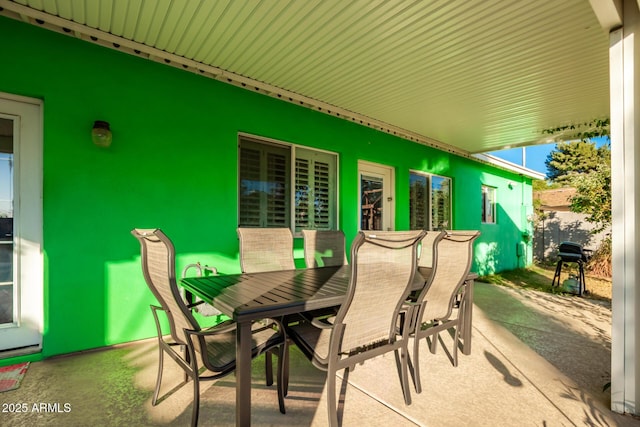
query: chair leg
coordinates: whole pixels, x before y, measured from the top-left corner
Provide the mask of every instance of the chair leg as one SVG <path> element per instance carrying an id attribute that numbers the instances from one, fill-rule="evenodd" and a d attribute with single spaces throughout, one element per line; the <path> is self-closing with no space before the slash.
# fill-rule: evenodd
<path id="1" fill-rule="evenodd" d="M 265 354 L 265 365 L 266 385 L 270 387 L 273 383 L 273 379 L 272 358 L 272 350 L 268 350 Z"/>
<path id="2" fill-rule="evenodd" d="M 465 335 L 465 331 L 464 327 L 465 323 L 466 303 L 463 298 L 462 304 L 461 302 L 458 312 L 458 319 L 456 327 L 456 331 L 458 332 L 458 339 L 459 341 L 461 336 L 464 337 Z M 463 349 L 467 346 L 468 342 L 463 342 L 462 345 L 463 345 Z"/>
<path id="3" fill-rule="evenodd" d="M 437 344 L 439 336 L 439 334 L 438 333 L 434 333 L 432 336 L 431 344 L 430 346 L 430 350 L 432 354 L 435 354 L 437 349 Z"/>
<path id="4" fill-rule="evenodd" d="M 186 346 L 181 346 L 182 350 L 183 350 L 185 355 L 184 358 L 187 363 L 187 364 L 191 364 L 190 356 L 191 358 L 191 356 Z M 187 372 L 185 370 L 184 375 L 184 381 L 186 384 L 189 380 L 189 376 Z"/>
<path id="5" fill-rule="evenodd" d="M 283 368 L 283 396 L 288 396 L 289 375 L 290 353 L 289 344 L 287 339 L 285 339 L 284 345 Z"/>
<path id="6" fill-rule="evenodd" d="M 329 424 L 332 427 L 338 427 L 338 415 L 337 411 L 336 388 L 336 373 L 334 369 L 329 369 L 327 372 L 327 404 Z"/>
<path id="7" fill-rule="evenodd" d="M 459 344 L 460 330 L 459 325 L 456 325 L 455 328 L 454 338 L 453 359 L 453 363 L 454 367 L 458 367 L 458 348 Z"/>
<path id="8" fill-rule="evenodd" d="M 400 349 L 394 351 L 397 366 L 399 370 L 399 374 L 404 398 L 406 406 L 412 404 L 410 392 L 408 384 L 408 360 L 407 362 L 408 354 L 407 355 L 408 350 L 404 346 Z"/>
<path id="9" fill-rule="evenodd" d="M 284 398 L 285 396 L 285 376 L 289 377 L 288 376 L 287 367 L 288 361 L 287 352 L 288 354 L 288 349 L 286 341 L 279 347 L 278 361 L 277 374 L 277 389 L 278 397 L 279 409 L 282 414 L 286 413 Z"/>
<path id="10" fill-rule="evenodd" d="M 157 378 L 156 382 L 156 386 L 152 401 L 152 405 L 155 406 L 157 402 L 161 385 L 162 375 L 163 371 L 163 367 L 164 351 L 161 344 L 158 346 L 159 350 L 159 360 Z"/>
<path id="11" fill-rule="evenodd" d="M 419 354 L 419 350 L 420 340 L 417 335 L 414 337 L 413 358 L 414 382 L 414 386 L 417 394 L 420 394 L 422 390 L 421 387 L 420 375 L 420 371 L 419 364 L 420 366 Z"/>
<path id="12" fill-rule="evenodd" d="M 194 395 L 192 412 L 192 416 L 191 427 L 197 427 L 199 414 L 199 402 L 200 398 L 199 387 L 199 380 L 198 375 L 195 374 L 193 384 L 194 382 Z"/>

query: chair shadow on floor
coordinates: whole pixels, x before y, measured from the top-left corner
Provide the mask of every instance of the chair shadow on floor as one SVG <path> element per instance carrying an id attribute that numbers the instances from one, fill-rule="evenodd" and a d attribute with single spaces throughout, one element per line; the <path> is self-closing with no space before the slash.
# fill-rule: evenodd
<path id="1" fill-rule="evenodd" d="M 503 377 L 505 382 L 510 385 L 516 387 L 522 387 L 523 385 L 522 381 L 516 377 L 512 375 L 508 368 L 495 356 L 485 350 L 484 354 L 486 358 L 489 362 Z"/>

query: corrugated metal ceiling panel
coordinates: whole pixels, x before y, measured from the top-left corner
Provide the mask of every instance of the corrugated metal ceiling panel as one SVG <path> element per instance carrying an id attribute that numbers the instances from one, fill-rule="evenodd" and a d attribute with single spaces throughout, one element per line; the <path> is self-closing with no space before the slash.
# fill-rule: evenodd
<path id="1" fill-rule="evenodd" d="M 17 0 L 19 4 L 129 40 L 264 83 L 318 101 L 368 118 L 472 153 L 543 141 L 542 130 L 564 124 L 581 123 L 609 115 L 608 36 L 600 27 L 587 0 L 544 1 L 391 1 L 293 0 L 287 1 L 229 0 L 225 1 L 189 0 Z"/>

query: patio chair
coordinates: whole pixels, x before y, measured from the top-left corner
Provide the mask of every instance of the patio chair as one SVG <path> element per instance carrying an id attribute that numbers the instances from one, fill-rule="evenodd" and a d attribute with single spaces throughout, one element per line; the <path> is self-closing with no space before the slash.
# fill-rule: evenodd
<path id="1" fill-rule="evenodd" d="M 289 228 L 249 228 L 239 227 L 237 231 L 239 238 L 240 259 L 241 269 L 243 273 L 263 272 L 283 270 L 295 269 L 295 265 L 293 257 L 293 237 Z"/>
<path id="2" fill-rule="evenodd" d="M 442 231 L 433 231 L 427 231 L 419 246 L 418 262 L 417 266 L 418 266 L 417 270 L 419 274 L 424 280 L 424 284 L 426 284 L 431 276 L 433 271 L 433 267 L 435 250 L 435 243 L 445 233 Z M 410 296 L 410 300 L 415 302 L 420 294 L 421 289 L 419 290 L 414 290 Z"/>
<path id="3" fill-rule="evenodd" d="M 345 245 L 345 236 L 342 231 L 316 230 L 302 230 L 302 234 L 304 239 L 304 253 L 305 263 L 308 268 L 331 266 L 338 266 L 347 264 Z"/>
<path id="4" fill-rule="evenodd" d="M 238 227 L 237 232 L 239 239 L 239 254 L 242 273 L 252 273 L 295 269 L 293 254 L 293 236 L 289 228 L 260 228 Z M 272 352 L 270 350 L 265 356 L 266 386 L 273 385 Z M 273 326 L 281 324 L 281 319 L 266 319 L 260 323 Z M 285 386 L 284 393 L 288 392 Z"/>
<path id="5" fill-rule="evenodd" d="M 467 280 L 473 259 L 473 241 L 481 234 L 477 231 L 448 231 L 438 235 L 434 242 L 432 273 L 428 279 L 423 290 L 418 295 L 412 321 L 409 326 L 414 341 L 412 362 L 413 362 L 414 383 L 417 393 L 421 393 L 419 351 L 420 343 L 423 338 L 431 337 L 430 348 L 431 352 L 435 353 L 440 332 L 454 328 L 454 345 L 452 351 L 452 364 L 457 367 L 457 354 L 466 301 L 465 296 Z"/>
<path id="6" fill-rule="evenodd" d="M 347 264 L 345 245 L 345 236 L 342 231 L 316 230 L 302 230 L 304 242 L 304 250 L 305 263 L 308 268 L 339 266 Z M 320 309 L 302 313 L 300 314 L 307 320 L 325 318 L 335 316 L 338 307 L 329 307 L 325 309 Z"/>
<path id="7" fill-rule="evenodd" d="M 337 403 L 335 389 L 337 371 L 343 369 L 349 370 L 368 359 L 391 351 L 395 351 L 405 401 L 410 404 L 407 365 L 403 360 L 407 358 L 407 330 L 401 336 L 397 327 L 400 312 L 409 293 L 416 267 L 416 251 L 418 243 L 424 235 L 424 231 L 406 232 L 359 232 L 352 244 L 351 249 L 352 272 L 345 299 L 332 323 L 325 324 L 304 322 L 286 325 L 287 334 L 316 367 L 327 372 L 327 403 L 330 426 L 338 426 Z M 288 379 L 285 375 L 285 385 Z"/>
<path id="8" fill-rule="evenodd" d="M 193 381 L 194 396 L 191 425 L 196 426 L 198 422 L 199 411 L 200 381 L 215 380 L 232 373 L 236 366 L 235 356 L 236 324 L 230 320 L 203 330 L 192 315 L 190 307 L 185 303 L 177 284 L 175 268 L 175 249 L 169 238 L 160 229 L 135 229 L 131 232 L 141 243 L 141 260 L 144 279 L 161 306 L 151 305 L 157 330 L 159 349 L 159 362 L 157 380 L 152 402 L 153 407 L 157 404 L 162 380 L 164 355 L 165 351 L 185 372 L 185 383 L 190 377 Z M 278 399 L 280 412 L 285 413 L 284 398 L 282 384 L 285 343 L 285 337 L 282 331 L 256 324 L 252 332 L 252 358 L 276 347 L 280 349 L 278 372 Z M 168 320 L 171 335 L 165 336 L 161 328 L 159 312 L 163 312 Z M 180 347 L 183 351 L 176 351 L 174 347 Z"/>

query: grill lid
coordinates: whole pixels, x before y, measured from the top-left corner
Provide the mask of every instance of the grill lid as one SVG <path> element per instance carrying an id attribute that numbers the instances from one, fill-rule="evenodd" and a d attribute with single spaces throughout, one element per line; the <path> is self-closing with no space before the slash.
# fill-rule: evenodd
<path id="1" fill-rule="evenodd" d="M 559 257 L 564 261 L 572 262 L 579 261 L 588 261 L 587 255 L 580 244 L 574 242 L 564 241 L 559 246 Z"/>

